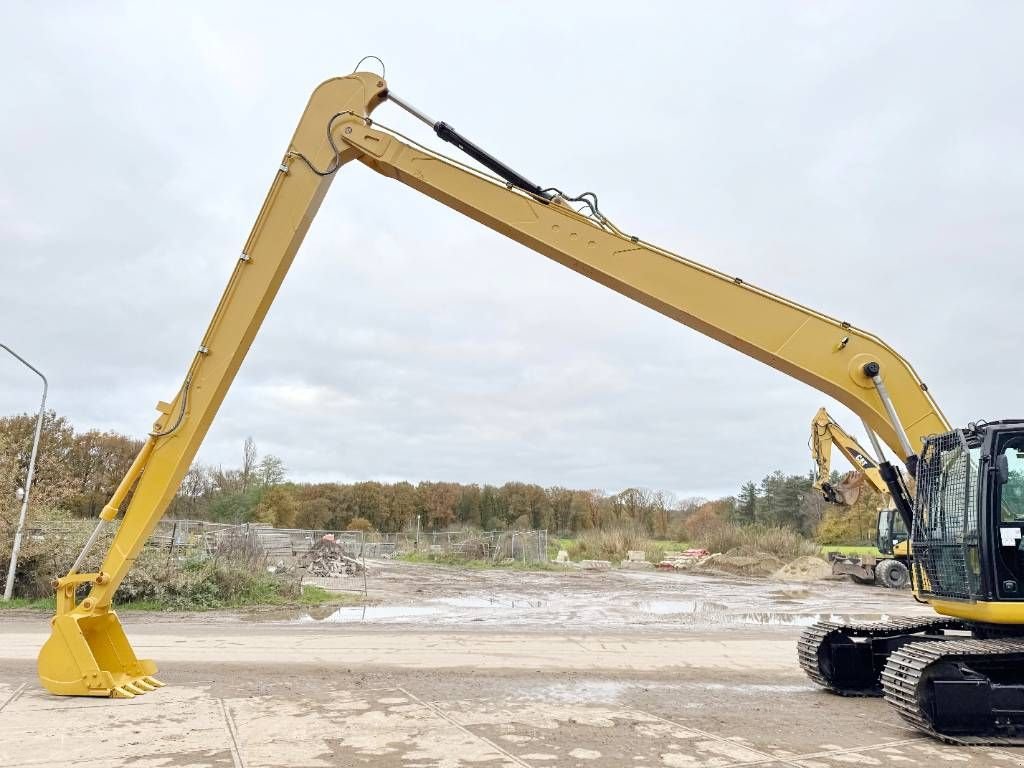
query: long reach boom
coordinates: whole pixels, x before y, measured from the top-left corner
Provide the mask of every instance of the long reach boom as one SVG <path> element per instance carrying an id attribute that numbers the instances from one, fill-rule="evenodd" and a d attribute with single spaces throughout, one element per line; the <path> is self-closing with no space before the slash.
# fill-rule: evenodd
<path id="1" fill-rule="evenodd" d="M 390 92 L 382 76 L 359 72 L 324 82 L 313 93 L 291 141 L 275 172 L 269 193 L 180 388 L 170 402 L 157 404 L 159 415 L 143 448 L 101 515 L 96 531 L 116 517 L 132 492 L 112 544 L 97 572 L 79 573 L 96 538 L 95 533 L 68 575 L 58 581 L 53 633 L 40 652 L 38 668 L 42 684 L 53 693 L 128 697 L 159 687 L 154 662 L 137 659 L 111 606 L 113 595 L 172 498 L 189 467 L 282 282 L 329 187 L 341 167 L 355 160 L 416 190 L 551 259 L 638 302 L 809 385 L 848 406 L 912 469 L 923 437 L 950 429 L 921 379 L 900 355 L 872 334 L 619 231 L 600 211 L 593 194 L 570 197 L 556 189 L 537 186 L 441 122 L 436 122 Z M 495 178 L 433 152 L 370 120 L 371 113 L 390 97 L 500 178 Z M 87 597 L 78 602 L 77 588 L 89 585 Z"/>

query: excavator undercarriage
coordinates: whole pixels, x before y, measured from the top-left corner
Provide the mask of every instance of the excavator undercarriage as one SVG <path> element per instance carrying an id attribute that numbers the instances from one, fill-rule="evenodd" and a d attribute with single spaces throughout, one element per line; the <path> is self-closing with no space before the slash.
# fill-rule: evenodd
<path id="1" fill-rule="evenodd" d="M 913 512 L 910 562 L 915 595 L 945 616 L 934 618 L 896 618 L 876 623 L 819 622 L 803 631 L 798 647 L 799 663 L 810 678 L 823 688 L 843 696 L 884 696 L 902 718 L 916 728 L 950 743 L 1024 745 L 1024 631 L 1020 585 L 1024 575 L 1024 471 L 1024 421 L 979 424 L 926 438 L 919 458 Z"/>
<path id="2" fill-rule="evenodd" d="M 984 630 L 953 618 L 892 618 L 884 622 L 856 623 L 819 622 L 804 630 L 797 645 L 800 666 L 814 683 L 840 696 L 884 697 L 904 720 L 920 730 L 949 743 L 976 745 L 1024 745 L 1024 635 L 982 639 L 973 634 Z M 989 630 L 1003 635 L 1006 628 Z"/>

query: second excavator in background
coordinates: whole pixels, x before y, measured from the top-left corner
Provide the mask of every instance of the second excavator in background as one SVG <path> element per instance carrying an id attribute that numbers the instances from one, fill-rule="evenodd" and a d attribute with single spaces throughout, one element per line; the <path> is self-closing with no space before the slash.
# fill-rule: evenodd
<path id="1" fill-rule="evenodd" d="M 833 574 L 847 576 L 856 583 L 902 589 L 910 584 L 908 531 L 892 504 L 892 497 L 879 469 L 881 458 L 875 458 L 846 430 L 838 424 L 825 408 L 820 408 L 811 423 L 810 450 L 816 466 L 816 473 L 812 487 L 820 492 L 827 503 L 842 507 L 853 507 L 864 498 L 865 486 L 875 492 L 870 496 L 877 499 L 875 545 L 882 557 L 871 554 L 833 553 L 829 555 Z M 833 447 L 843 455 L 853 468 L 835 481 L 832 475 L 831 456 Z M 874 434 L 868 431 L 876 457 L 884 457 L 883 449 Z"/>

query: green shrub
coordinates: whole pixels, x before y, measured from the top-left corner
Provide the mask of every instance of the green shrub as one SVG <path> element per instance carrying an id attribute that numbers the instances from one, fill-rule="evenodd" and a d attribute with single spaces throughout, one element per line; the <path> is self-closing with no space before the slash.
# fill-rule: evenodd
<path id="1" fill-rule="evenodd" d="M 114 604 L 143 603 L 171 610 L 196 610 L 295 600 L 300 597 L 297 577 L 283 578 L 265 571 L 265 555 L 252 551 L 249 538 L 237 542 L 229 541 L 212 557 L 183 555 L 145 546 L 115 593 Z M 36 512 L 27 528 L 19 558 L 14 594 L 29 601 L 53 597 L 53 580 L 66 575 L 95 525 L 95 521 L 74 520 L 65 515 L 49 512 Z M 98 571 L 103 557 L 110 547 L 117 526 L 107 526 L 83 565 L 82 572 Z M 11 552 L 15 522 L 9 514 L 0 516 L 0 552 Z M 6 576 L 7 563 L 3 561 L 0 589 Z"/>
<path id="2" fill-rule="evenodd" d="M 283 578 L 269 573 L 261 566 L 254 567 L 249 559 L 242 562 L 222 556 L 216 558 L 170 557 L 166 551 L 145 549 L 120 587 L 115 600 L 119 602 L 152 602 L 171 610 L 201 610 L 215 608 L 281 602 L 300 598 L 298 578 Z"/>
<path id="3" fill-rule="evenodd" d="M 96 524 L 94 520 L 77 520 L 62 512 L 46 510 L 33 510 L 24 530 L 14 588 L 14 595 L 32 599 L 49 597 L 54 593 L 53 582 L 68 572 Z M 0 588 L 4 588 L 17 520 L 17 509 L 0 515 Z M 101 556 L 108 549 L 113 537 L 113 530 L 108 526 L 96 543 L 82 570 L 98 569 Z"/>
<path id="4" fill-rule="evenodd" d="M 672 549 L 678 549 L 679 547 L 673 543 L 650 540 L 644 545 L 645 558 L 648 562 L 655 563 L 661 563 L 665 558 L 665 551 Z"/>

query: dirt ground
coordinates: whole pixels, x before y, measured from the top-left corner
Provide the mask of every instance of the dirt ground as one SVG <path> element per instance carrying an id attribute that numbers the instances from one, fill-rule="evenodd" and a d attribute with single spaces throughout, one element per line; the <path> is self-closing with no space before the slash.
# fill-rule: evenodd
<path id="1" fill-rule="evenodd" d="M 129 701 L 57 698 L 43 693 L 34 679 L 34 657 L 47 632 L 47 617 L 30 611 L 0 614 L 0 766 L 152 767 L 159 766 L 371 766 L 375 768 L 592 766 L 596 768 L 736 768 L 743 766 L 822 768 L 842 766 L 1024 765 L 1024 750 L 944 746 L 905 727 L 880 699 L 842 699 L 812 688 L 797 666 L 794 644 L 801 628 L 822 616 L 873 617 L 928 613 L 907 594 L 831 581 L 797 583 L 671 573 L 478 571 L 382 563 L 369 578 L 372 606 L 319 611 L 157 615 L 126 612 L 121 616 L 140 656 L 156 658 L 168 687 Z"/>

